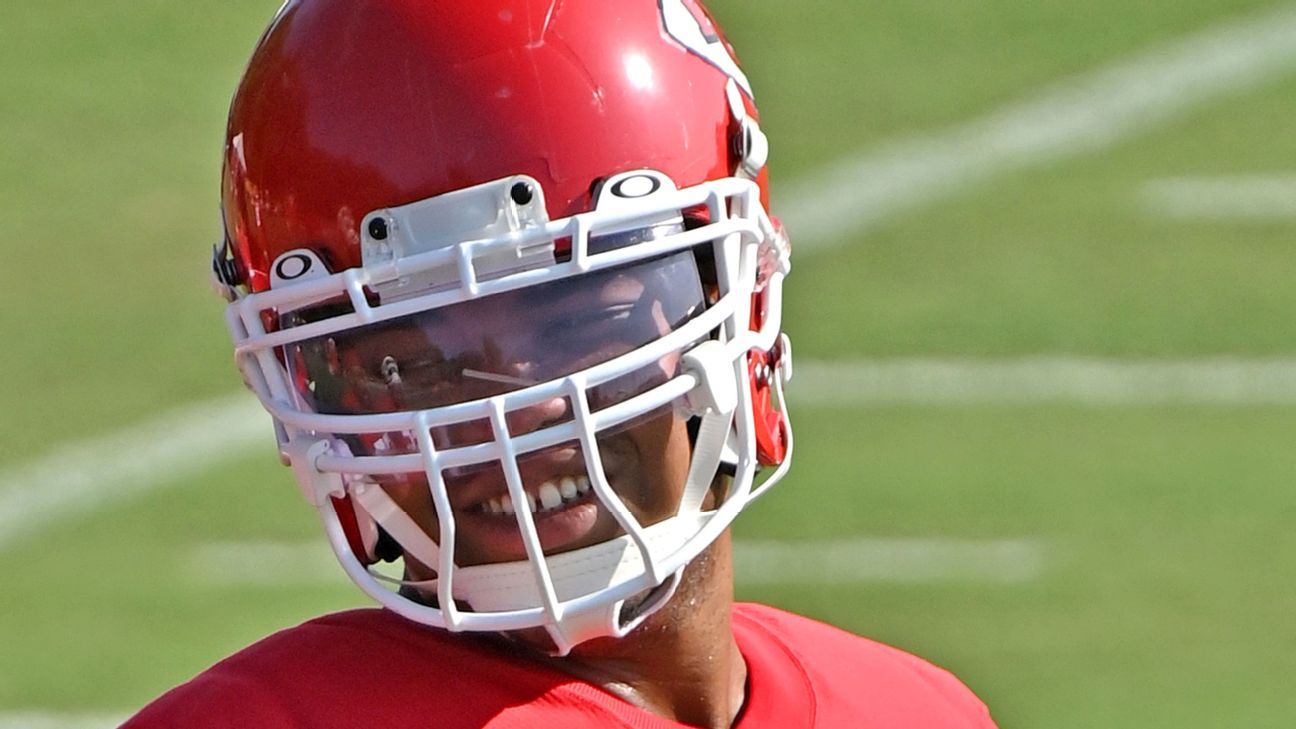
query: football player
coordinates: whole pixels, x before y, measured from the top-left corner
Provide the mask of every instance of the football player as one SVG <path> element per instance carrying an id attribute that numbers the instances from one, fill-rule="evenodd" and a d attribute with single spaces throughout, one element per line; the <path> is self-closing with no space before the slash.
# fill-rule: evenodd
<path id="1" fill-rule="evenodd" d="M 222 191 L 226 236 L 212 263 L 241 372 L 273 419 L 279 447 L 347 575 L 384 607 L 328 615 L 258 642 L 162 697 L 126 724 L 143 727 L 990 727 L 985 707 L 951 675 L 907 654 L 772 608 L 733 602 L 729 523 L 785 473 L 793 444 L 781 392 L 792 371 L 779 308 L 791 248 L 769 205 L 766 144 L 749 80 L 708 12 L 696 0 L 288 0 L 264 33 L 233 101 L 227 130 Z"/>

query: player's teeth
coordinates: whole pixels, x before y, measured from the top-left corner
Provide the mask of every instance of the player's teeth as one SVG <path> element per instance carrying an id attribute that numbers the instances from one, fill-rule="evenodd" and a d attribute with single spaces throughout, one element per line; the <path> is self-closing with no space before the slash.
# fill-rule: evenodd
<path id="1" fill-rule="evenodd" d="M 559 486 L 560 495 L 563 500 L 572 500 L 578 496 L 578 492 L 575 478 L 568 476 L 561 479 Z"/>
<path id="2" fill-rule="evenodd" d="M 562 496 L 558 488 L 550 481 L 542 485 L 539 489 L 539 500 L 542 508 L 546 510 L 555 508 L 562 503 Z"/>
<path id="3" fill-rule="evenodd" d="M 538 510 L 549 510 L 559 507 L 565 502 L 573 501 L 592 491 L 589 479 L 584 476 L 565 476 L 561 478 L 546 482 L 539 487 L 536 495 L 526 492 L 529 509 L 533 514 Z M 485 512 L 492 514 L 513 515 L 516 511 L 511 495 L 506 494 L 487 500 L 482 507 Z"/>

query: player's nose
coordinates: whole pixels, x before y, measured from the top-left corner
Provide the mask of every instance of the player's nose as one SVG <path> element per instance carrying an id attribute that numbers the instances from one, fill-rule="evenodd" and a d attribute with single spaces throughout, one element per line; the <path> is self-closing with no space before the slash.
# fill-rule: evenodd
<path id="1" fill-rule="evenodd" d="M 524 407 L 511 406 L 505 394 L 504 424 L 509 436 L 515 437 L 527 434 L 551 425 L 570 420 L 572 409 L 567 398 L 562 396 L 554 396 Z M 441 450 L 485 443 L 495 440 L 495 428 L 490 418 L 478 418 L 434 430 L 434 439 L 437 447 Z"/>
<path id="2" fill-rule="evenodd" d="M 571 416 L 571 408 L 566 397 L 557 396 L 545 400 L 537 404 L 507 412 L 505 418 L 509 434 L 514 437 L 527 434 L 551 425 L 557 424 L 569 420 Z"/>

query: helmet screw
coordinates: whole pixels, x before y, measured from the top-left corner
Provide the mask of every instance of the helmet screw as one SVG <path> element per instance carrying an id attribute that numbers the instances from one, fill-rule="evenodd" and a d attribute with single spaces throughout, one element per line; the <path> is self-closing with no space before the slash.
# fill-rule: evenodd
<path id="1" fill-rule="evenodd" d="M 389 228 L 386 219 L 382 217 L 376 217 L 371 219 L 368 225 L 368 232 L 371 238 L 375 240 L 385 240 L 389 234 Z"/>
<path id="2" fill-rule="evenodd" d="M 530 184 L 523 182 L 517 182 L 510 188 L 510 196 L 513 202 L 519 206 L 528 204 L 533 200 L 534 194 Z"/>

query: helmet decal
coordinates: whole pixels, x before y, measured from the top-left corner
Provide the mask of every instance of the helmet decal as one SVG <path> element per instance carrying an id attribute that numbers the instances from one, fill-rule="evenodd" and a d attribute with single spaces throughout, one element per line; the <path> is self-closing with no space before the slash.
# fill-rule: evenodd
<path id="1" fill-rule="evenodd" d="M 708 15 L 694 0 L 659 0 L 659 6 L 666 31 L 687 49 L 717 68 L 738 83 L 750 99 L 755 97 L 750 82 Z"/>
<path id="2" fill-rule="evenodd" d="M 284 253 L 277 258 L 271 268 L 271 288 L 278 288 L 293 282 L 317 279 L 327 277 L 330 273 L 317 255 L 309 249 L 296 249 Z"/>
<path id="3" fill-rule="evenodd" d="M 661 180 L 654 176 L 646 174 L 633 174 L 618 181 L 609 188 L 612 194 L 620 198 L 640 198 L 657 192 L 662 186 Z"/>

